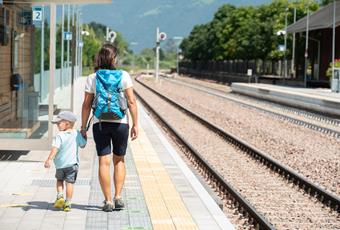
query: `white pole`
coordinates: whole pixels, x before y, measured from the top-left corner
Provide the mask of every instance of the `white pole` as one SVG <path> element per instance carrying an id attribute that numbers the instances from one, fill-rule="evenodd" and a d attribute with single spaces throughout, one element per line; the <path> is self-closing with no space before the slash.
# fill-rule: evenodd
<path id="1" fill-rule="evenodd" d="M 296 38 L 296 34 L 294 31 L 293 35 L 292 56 L 291 70 L 293 74 L 293 77 L 296 78 L 295 63 L 295 50 Z M 296 7 L 294 7 L 294 24 L 296 21 Z"/>
<path id="2" fill-rule="evenodd" d="M 307 64 L 308 60 L 308 47 L 309 43 L 308 45 L 309 37 L 309 3 L 308 6 L 307 13 L 307 17 L 306 34 L 306 38 L 305 55 L 305 65 L 304 82 L 304 86 L 307 87 L 307 71 L 308 65 L 307 67 L 308 63 Z"/>
<path id="3" fill-rule="evenodd" d="M 64 67 L 64 29 L 65 13 L 65 8 L 63 3 L 62 5 L 62 11 L 61 28 L 61 67 L 60 76 L 61 84 L 61 88 L 63 87 L 63 83 Z"/>
<path id="4" fill-rule="evenodd" d="M 334 79 L 335 75 L 334 77 L 335 61 L 335 26 L 336 10 L 336 0 L 333 0 L 333 30 L 332 47 L 332 79 Z M 336 92 L 339 92 L 339 81 L 340 79 L 338 79 L 338 83 L 337 87 Z"/>
<path id="5" fill-rule="evenodd" d="M 177 57 L 176 64 L 176 68 L 177 76 L 179 76 L 179 46 L 177 43 L 176 49 Z"/>
<path id="6" fill-rule="evenodd" d="M 69 76 L 69 70 L 70 54 L 70 40 L 67 40 L 67 72 Z M 70 4 L 68 4 L 68 8 L 67 21 L 67 31 L 69 34 L 70 30 L 70 21 L 71 17 L 70 13 L 71 9 Z"/>
<path id="7" fill-rule="evenodd" d="M 160 44 L 159 31 L 159 27 L 157 27 L 156 36 L 156 82 L 158 82 L 159 76 L 159 54 Z"/>
<path id="8" fill-rule="evenodd" d="M 288 20 L 287 22 L 288 12 L 288 8 L 286 8 L 285 17 L 285 27 L 284 44 L 284 77 L 283 82 L 285 85 L 285 81 L 287 77 L 287 54 L 286 56 L 287 48 L 287 28 Z"/>
<path id="9" fill-rule="evenodd" d="M 54 82 L 55 78 L 56 56 L 56 4 L 54 3 L 50 3 L 50 41 L 49 48 L 50 52 L 49 67 L 50 72 L 49 83 L 49 100 L 48 98 L 49 104 L 49 120 L 52 120 L 53 116 L 54 104 Z M 50 122 L 48 122 L 48 141 L 51 145 L 52 142 L 53 134 L 53 124 Z"/>
<path id="10" fill-rule="evenodd" d="M 74 24 L 75 22 L 75 16 L 74 18 L 75 14 L 75 6 L 73 3 L 72 8 L 72 16 L 71 14 L 72 20 L 72 26 L 76 25 Z"/>
<path id="11" fill-rule="evenodd" d="M 40 77 L 39 92 L 40 96 L 39 98 L 40 104 L 42 101 L 42 84 L 44 76 L 44 43 L 44 16 L 45 18 L 44 11 L 44 6 L 42 6 L 42 14 L 41 31 L 41 52 L 40 69 Z"/>
<path id="12" fill-rule="evenodd" d="M 106 27 L 106 41 L 109 41 L 109 27 Z"/>
<path id="13" fill-rule="evenodd" d="M 80 32 L 79 39 L 80 43 L 84 44 L 83 43 L 83 41 L 82 30 L 83 32 L 82 21 L 81 17 L 82 13 L 80 9 L 79 14 L 79 34 Z M 82 76 L 82 46 L 80 46 L 79 49 L 79 76 Z"/>

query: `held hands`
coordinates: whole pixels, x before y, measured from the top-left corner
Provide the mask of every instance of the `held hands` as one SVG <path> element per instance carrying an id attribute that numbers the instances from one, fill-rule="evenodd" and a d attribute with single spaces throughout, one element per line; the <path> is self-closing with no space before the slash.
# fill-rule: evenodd
<path id="1" fill-rule="evenodd" d="M 138 135 L 138 126 L 134 125 L 133 125 L 130 132 L 130 136 L 132 141 L 136 139 L 137 139 Z"/>
<path id="2" fill-rule="evenodd" d="M 44 164 L 45 169 L 46 168 L 50 168 L 52 163 L 52 160 L 48 159 L 47 159 Z"/>
<path id="3" fill-rule="evenodd" d="M 85 129 L 81 129 L 80 132 L 84 139 L 87 140 L 87 131 Z"/>

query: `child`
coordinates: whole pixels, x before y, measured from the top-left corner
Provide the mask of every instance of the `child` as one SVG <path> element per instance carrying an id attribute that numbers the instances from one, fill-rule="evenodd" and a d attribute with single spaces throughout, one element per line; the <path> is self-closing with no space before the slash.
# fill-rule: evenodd
<path id="1" fill-rule="evenodd" d="M 56 168 L 56 172 L 55 176 L 57 180 L 56 184 L 57 190 L 57 197 L 53 207 L 57 208 L 63 208 L 63 210 L 67 212 L 71 210 L 71 201 L 73 193 L 73 185 L 76 181 L 78 171 L 79 163 L 78 147 L 84 148 L 86 144 L 86 141 L 80 133 L 79 131 L 73 129 L 74 124 L 77 119 L 75 115 L 71 112 L 67 111 L 63 111 L 58 114 L 56 118 L 52 120 L 52 123 L 57 125 L 60 132 L 58 133 L 53 142 L 51 151 L 44 165 L 45 168 L 50 168 L 53 159 Z M 63 192 L 64 188 L 64 182 L 65 180 L 66 194 L 66 200 L 65 202 Z"/>

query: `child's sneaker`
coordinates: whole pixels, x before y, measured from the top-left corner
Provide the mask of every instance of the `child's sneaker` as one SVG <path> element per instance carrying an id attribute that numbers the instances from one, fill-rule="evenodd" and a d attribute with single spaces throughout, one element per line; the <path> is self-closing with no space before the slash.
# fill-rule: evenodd
<path id="1" fill-rule="evenodd" d="M 64 209 L 62 209 L 66 212 L 72 211 L 71 210 L 71 203 L 67 201 L 66 201 L 64 205 Z"/>
<path id="2" fill-rule="evenodd" d="M 60 209 L 63 208 L 65 201 L 63 197 L 58 197 L 60 198 L 57 198 L 54 204 L 54 208 Z"/>

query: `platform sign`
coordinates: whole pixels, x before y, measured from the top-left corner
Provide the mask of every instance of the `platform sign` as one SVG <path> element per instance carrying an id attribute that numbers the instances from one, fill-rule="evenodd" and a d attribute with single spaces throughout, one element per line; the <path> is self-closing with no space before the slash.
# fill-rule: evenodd
<path id="1" fill-rule="evenodd" d="M 43 17 L 42 12 L 42 8 L 40 7 L 35 7 L 34 9 L 33 7 L 32 18 L 33 16 L 33 21 L 34 23 L 41 22 L 42 20 L 42 15 Z"/>
<path id="2" fill-rule="evenodd" d="M 285 46 L 283 45 L 279 45 L 278 47 L 279 51 L 283 52 L 284 50 L 285 52 Z"/>
<path id="3" fill-rule="evenodd" d="M 72 32 L 64 32 L 64 40 L 68 41 L 72 40 Z"/>

